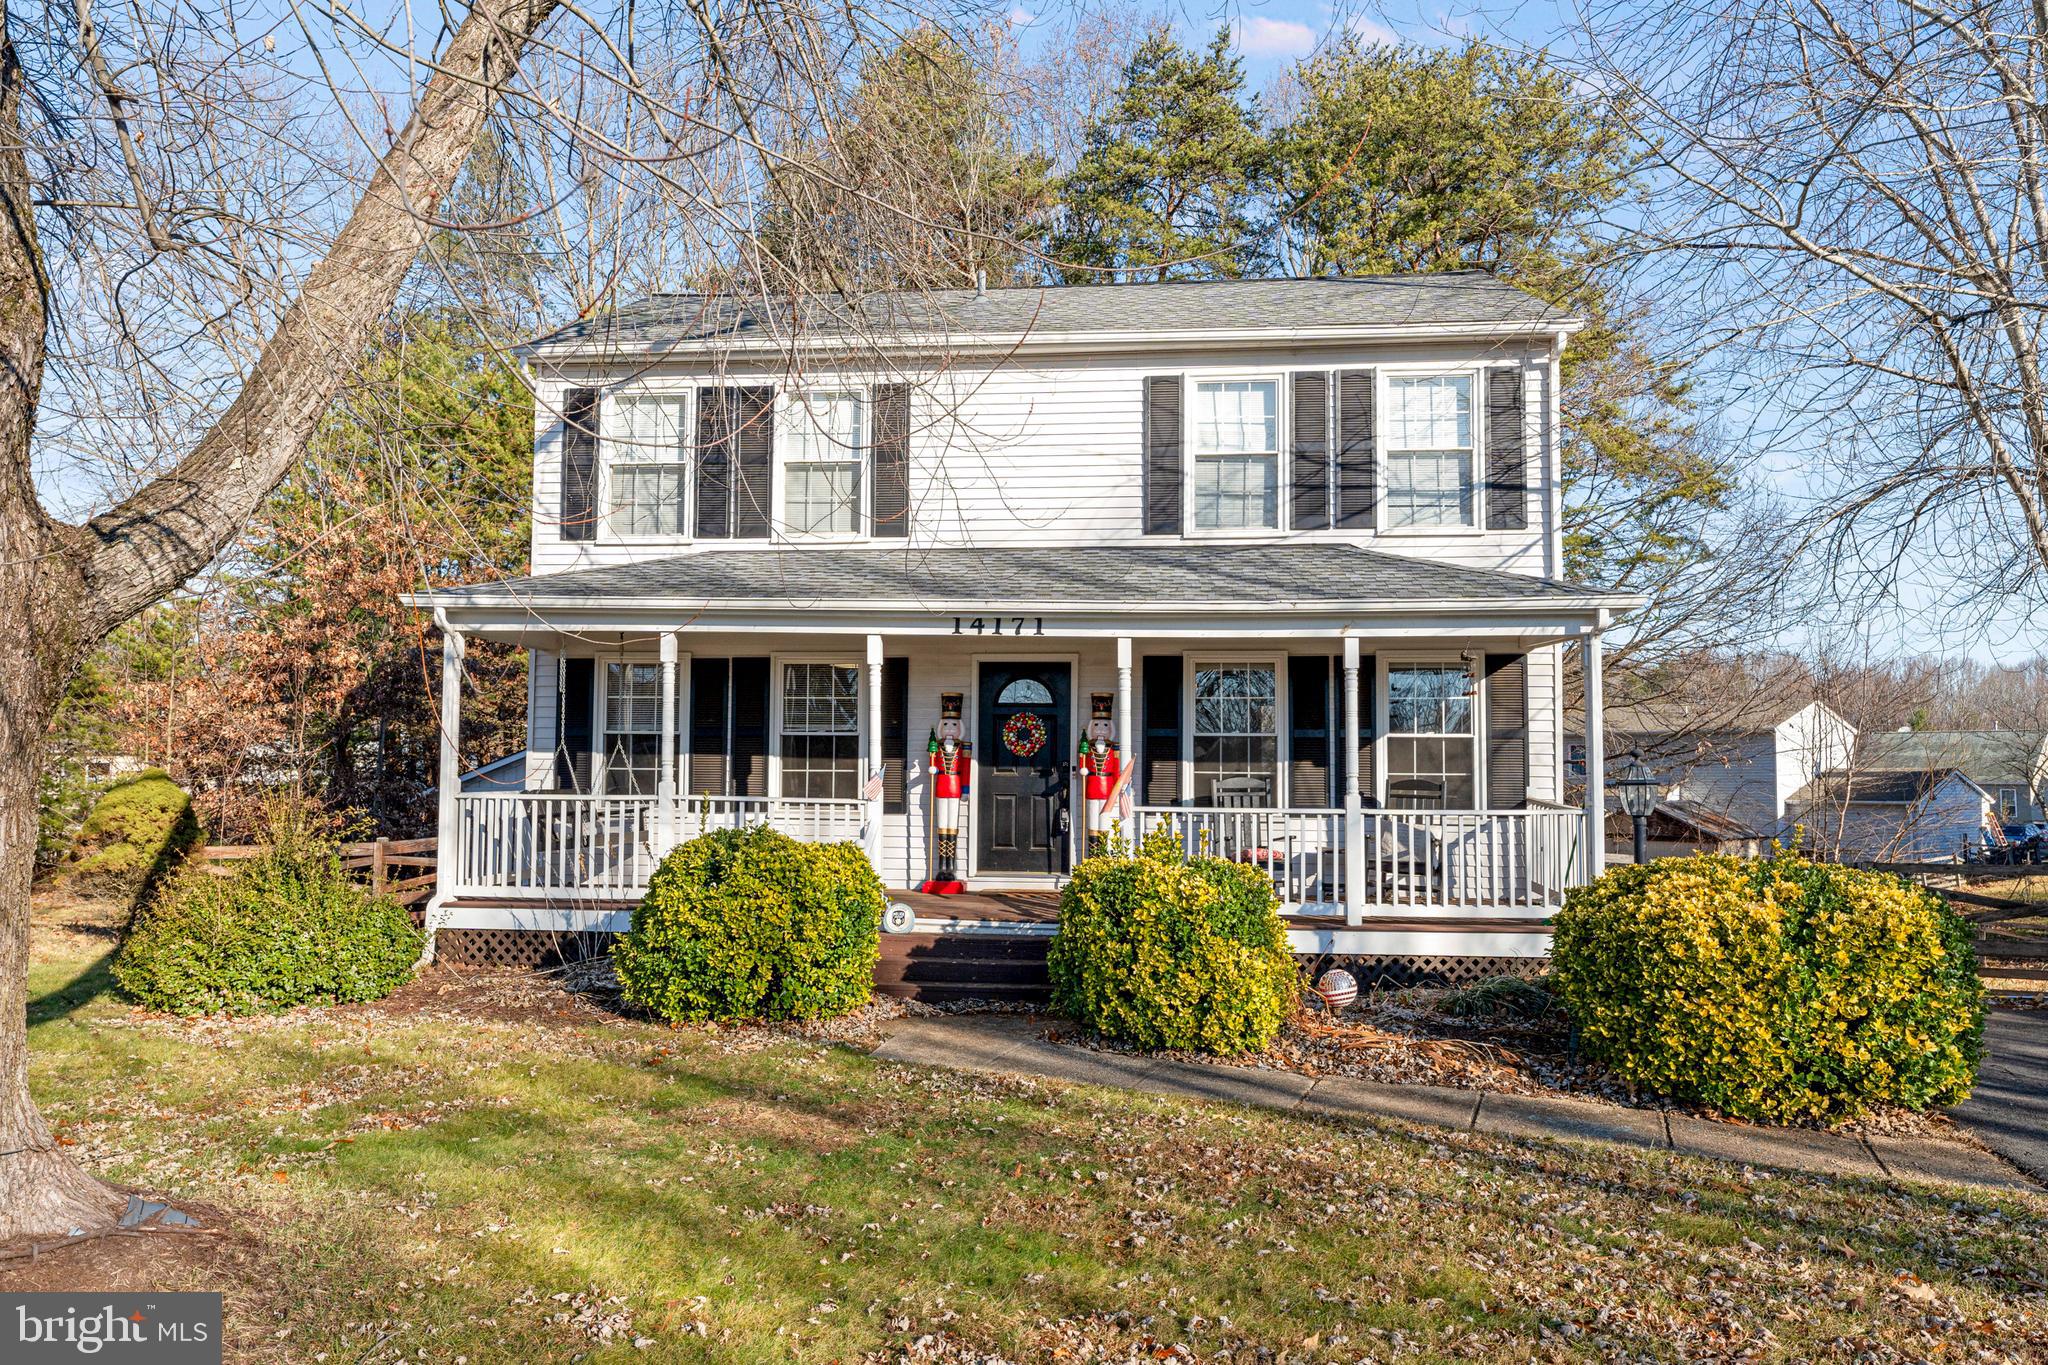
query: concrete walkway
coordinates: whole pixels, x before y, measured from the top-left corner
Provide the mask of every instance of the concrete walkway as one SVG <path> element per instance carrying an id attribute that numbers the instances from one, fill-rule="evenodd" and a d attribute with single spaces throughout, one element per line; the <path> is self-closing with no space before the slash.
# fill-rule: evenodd
<path id="1" fill-rule="evenodd" d="M 1950 1114 L 1987 1146 L 2038 1181 L 2048 1184 L 2048 1011 L 1992 1009 L 1986 1019 L 1985 1056 L 1972 1097 Z"/>
<path id="2" fill-rule="evenodd" d="M 969 1015 L 940 1018 L 904 1018 L 893 1023 L 874 1055 L 883 1060 L 1038 1077 L 1332 1117 L 1384 1119 L 1501 1136 L 1603 1142 L 1806 1172 L 2023 1190 L 2037 1188 L 1999 1158 L 1958 1143 L 1920 1139 L 1848 1136 L 1809 1130 L 1760 1128 L 1706 1121 L 1688 1115 L 1563 1099 L 1414 1085 L 1390 1085 L 1343 1077 L 1311 1077 L 1281 1070 L 1183 1062 L 1102 1052 L 1046 1042 L 1041 1021 L 1013 1015 Z"/>

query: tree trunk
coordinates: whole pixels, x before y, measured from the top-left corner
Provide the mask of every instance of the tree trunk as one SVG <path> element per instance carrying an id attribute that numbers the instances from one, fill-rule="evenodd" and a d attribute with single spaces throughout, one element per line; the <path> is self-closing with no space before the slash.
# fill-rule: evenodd
<path id="1" fill-rule="evenodd" d="M 0 2 L 0 1242 L 106 1226 L 125 1200 L 60 1154 L 28 1091 L 26 1005 L 31 880 L 43 746 L 59 700 L 75 671 L 108 631 L 168 594 L 214 559 L 292 466 L 393 302 L 427 234 L 423 220 L 449 190 L 534 33 L 553 11 L 557 0 L 475 0 L 440 55 L 404 127 L 328 252 L 284 315 L 235 402 L 171 471 L 81 528 L 56 522 L 41 509 L 31 478 L 30 446 L 40 400 L 48 287 L 34 227 L 34 199 L 19 115 L 26 82 L 12 41 L 11 18 Z"/>

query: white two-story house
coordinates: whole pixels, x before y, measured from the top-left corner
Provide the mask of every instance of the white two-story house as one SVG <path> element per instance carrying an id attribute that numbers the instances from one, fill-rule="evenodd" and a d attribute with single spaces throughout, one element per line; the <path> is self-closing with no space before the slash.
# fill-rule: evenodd
<path id="1" fill-rule="evenodd" d="M 1578 321 L 1487 275 L 1378 277 L 882 294 L 855 303 L 661 295 L 558 331 L 527 350 L 538 407 L 531 576 L 421 595 L 444 634 L 444 731 L 457 733 L 464 642 L 491 638 L 530 651 L 530 735 L 519 790 L 461 792 L 452 743 L 441 765 L 441 874 L 431 922 L 447 935 L 621 930 L 663 851 L 707 827 L 764 821 L 803 839 L 856 840 L 924 931 L 1045 921 L 1050 895 L 1085 851 L 1086 795 L 1075 757 L 1093 719 L 1106 716 L 1129 780 L 1115 793 L 1115 833 L 1127 839 L 1164 827 L 1186 843 L 1269 870 L 1303 951 L 1535 956 L 1548 949 L 1543 922 L 1602 855 L 1598 805 L 1563 806 L 1562 678 L 1571 649 L 1598 697 L 1601 632 L 1635 599 L 1560 581 L 1558 372 Z M 956 809 L 959 896 L 924 895 L 936 854 L 928 747 L 952 697 L 973 764 Z"/>

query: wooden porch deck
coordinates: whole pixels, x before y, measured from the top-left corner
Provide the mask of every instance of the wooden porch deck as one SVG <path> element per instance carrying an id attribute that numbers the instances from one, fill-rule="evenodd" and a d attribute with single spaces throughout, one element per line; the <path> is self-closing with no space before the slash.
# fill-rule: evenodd
<path id="1" fill-rule="evenodd" d="M 1058 925 L 1058 892 L 1030 890 L 974 892 L 943 896 L 910 891 L 892 890 L 886 893 L 890 900 L 911 906 L 921 921 L 998 925 Z M 1329 930 L 1357 929 L 1412 932 L 1521 933 L 1548 935 L 1549 920 L 1506 916 L 1442 918 L 1409 916 L 1368 916 L 1357 926 L 1348 925 L 1341 913 L 1322 914 L 1290 914 L 1283 918 L 1290 929 Z"/>

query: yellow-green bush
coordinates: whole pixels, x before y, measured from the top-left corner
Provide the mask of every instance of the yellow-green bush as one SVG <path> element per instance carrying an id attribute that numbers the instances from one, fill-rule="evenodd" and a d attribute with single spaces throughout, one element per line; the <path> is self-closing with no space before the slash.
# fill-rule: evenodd
<path id="1" fill-rule="evenodd" d="M 1147 1048 L 1199 1049 L 1223 1055 L 1256 1051 L 1268 1046 L 1295 1003 L 1296 971 L 1271 880 L 1256 867 L 1206 857 L 1184 861 L 1166 845 L 1154 843 L 1133 856 L 1102 856 L 1081 862 L 1062 894 L 1059 929 L 1047 957 L 1056 1010 L 1111 1037 Z"/>
<path id="2" fill-rule="evenodd" d="M 60 876 L 90 890 L 131 894 L 140 902 L 148 899 L 158 884 L 181 864 L 188 852 L 201 842 L 201 831 L 188 795 L 161 769 L 148 769 L 113 782 L 100 795 L 78 830 L 70 855 L 58 871 Z"/>
<path id="3" fill-rule="evenodd" d="M 683 844 L 665 858 L 612 954 L 626 1000 L 670 1021 L 819 1018 L 848 1012 L 871 999 L 884 894 L 880 880 L 857 844 L 805 844 L 766 827 L 712 832 Z"/>
<path id="4" fill-rule="evenodd" d="M 331 842 L 296 834 L 224 875 L 190 864 L 165 883 L 162 893 L 145 907 L 112 966 L 116 979 L 140 1004 L 181 1014 L 254 1013 L 313 1003 L 357 1002 L 382 998 L 410 978 L 425 939 L 404 908 L 388 897 L 374 897 L 345 871 Z"/>
<path id="5" fill-rule="evenodd" d="M 1554 989 L 1576 1025 L 1581 1047 L 1632 1086 L 1741 1117 L 1774 1121 L 1849 1118 L 1881 1103 L 1920 1109 L 1953 1103 L 1968 1094 L 1980 1056 L 1984 1002 L 1967 925 L 1931 892 L 1891 875 L 1816 863 L 1782 852 L 1764 860 L 1702 855 L 1613 869 L 1592 885 L 1572 890 L 1555 924 Z"/>

